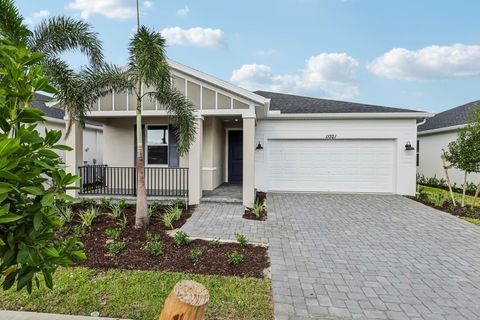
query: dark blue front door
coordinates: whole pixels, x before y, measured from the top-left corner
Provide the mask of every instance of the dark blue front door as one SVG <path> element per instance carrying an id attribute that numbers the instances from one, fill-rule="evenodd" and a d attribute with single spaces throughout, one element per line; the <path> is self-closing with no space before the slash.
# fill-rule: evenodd
<path id="1" fill-rule="evenodd" d="M 229 131 L 228 138 L 228 148 L 229 146 L 228 155 L 228 183 L 241 183 L 243 180 L 243 131 Z"/>

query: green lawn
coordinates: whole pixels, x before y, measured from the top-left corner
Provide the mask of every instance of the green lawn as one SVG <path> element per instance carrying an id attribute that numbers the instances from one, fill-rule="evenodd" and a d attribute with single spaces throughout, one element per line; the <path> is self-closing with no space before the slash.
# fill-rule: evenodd
<path id="1" fill-rule="evenodd" d="M 94 311 L 100 312 L 100 316 L 129 318 L 139 320 L 151 320 L 158 319 L 164 301 L 176 283 L 183 279 L 190 279 L 201 283 L 207 287 L 210 293 L 210 300 L 207 311 L 207 319 L 224 320 L 251 319 L 272 320 L 271 281 L 261 279 L 217 276 L 210 276 L 176 273 L 145 271 L 135 271 L 115 270 L 103 271 L 84 268 L 62 268 L 57 271 L 54 278 L 55 289 L 49 290 L 44 285 L 39 289 L 35 289 L 30 296 L 25 292 L 5 291 L 0 290 L 0 309 L 16 310 L 21 308 L 31 311 L 81 315 L 89 315 Z"/>
<path id="2" fill-rule="evenodd" d="M 424 191 L 430 194 L 438 193 L 442 194 L 449 199 L 451 199 L 449 191 L 447 190 L 442 189 L 428 186 L 424 186 L 420 185 L 420 190 Z M 459 203 L 461 203 L 462 194 L 454 192 L 454 196 L 456 201 Z M 471 204 L 473 200 L 473 196 L 466 195 L 465 200 L 466 204 Z M 480 207 L 480 199 L 477 199 L 476 207 Z"/>
<path id="3" fill-rule="evenodd" d="M 464 220 L 474 224 L 478 226 L 480 226 L 480 220 L 479 218 L 463 217 L 461 218 L 464 219 Z"/>

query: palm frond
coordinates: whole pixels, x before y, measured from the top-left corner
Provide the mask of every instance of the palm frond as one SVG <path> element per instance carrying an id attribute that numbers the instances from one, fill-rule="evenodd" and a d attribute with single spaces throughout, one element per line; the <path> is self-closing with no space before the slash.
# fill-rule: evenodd
<path id="1" fill-rule="evenodd" d="M 98 37 L 98 33 L 94 32 L 92 26 L 87 22 L 64 16 L 57 16 L 44 20 L 38 25 L 35 28 L 32 36 L 29 40 L 29 45 L 33 50 L 45 53 L 51 55 L 57 55 L 66 51 L 79 51 L 87 56 L 93 65 L 98 65 L 103 62 L 102 44 Z"/>
<path id="2" fill-rule="evenodd" d="M 129 71 L 118 67 L 114 65 L 109 65 L 105 64 L 97 67 L 87 67 L 80 72 L 80 78 L 82 79 L 83 91 L 88 94 L 91 101 L 94 101 L 101 97 L 110 93 L 113 91 L 133 91 L 135 87 L 136 79 Z"/>
<path id="3" fill-rule="evenodd" d="M 11 41 L 16 45 L 21 42 L 26 42 L 27 39 L 31 34 L 30 30 L 23 24 L 23 18 L 14 4 L 12 0 L 0 0 L 0 36 L 3 38 L 7 38 Z"/>
<path id="4" fill-rule="evenodd" d="M 165 52 L 165 40 L 159 33 L 149 29 L 142 25 L 131 40 L 129 47 L 129 69 L 135 72 L 145 85 L 150 86 L 156 86 L 160 83 L 162 87 L 167 87 L 171 80 L 170 71 Z"/>
<path id="5" fill-rule="evenodd" d="M 173 118 L 173 124 L 179 129 L 176 131 L 178 139 L 178 151 L 179 155 L 183 155 L 187 153 L 195 137 L 196 131 L 197 130 L 194 112 L 194 105 L 180 92 L 176 89 L 172 87 L 167 88 L 163 87 L 164 88 L 157 88 L 157 91 L 151 93 L 150 95 L 157 99 L 160 103 L 166 107 L 167 111 Z"/>

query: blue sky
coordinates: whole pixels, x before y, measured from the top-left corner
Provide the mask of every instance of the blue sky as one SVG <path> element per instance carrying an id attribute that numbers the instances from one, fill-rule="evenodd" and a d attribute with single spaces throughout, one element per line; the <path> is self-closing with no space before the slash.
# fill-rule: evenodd
<path id="1" fill-rule="evenodd" d="M 375 104 L 419 109 L 439 112 L 480 98 L 480 31 L 477 14 L 480 10 L 480 1 L 415 0 L 245 0 L 237 1 L 203 0 L 179 1 L 141 0 L 141 23 L 162 32 L 169 44 L 167 52 L 170 58 L 194 68 L 249 89 L 259 89 Z M 56 0 L 40 1 L 22 0 L 15 2 L 31 27 L 47 16 L 64 14 L 88 20 L 99 34 L 104 44 L 106 60 L 120 65 L 126 62 L 128 41 L 135 28 L 135 0 Z M 73 54 L 66 57 L 74 65 L 79 66 L 86 62 L 82 57 Z"/>

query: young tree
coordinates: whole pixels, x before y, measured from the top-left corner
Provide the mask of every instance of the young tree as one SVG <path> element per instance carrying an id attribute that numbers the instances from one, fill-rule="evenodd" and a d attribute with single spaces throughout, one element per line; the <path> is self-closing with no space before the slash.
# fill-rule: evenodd
<path id="1" fill-rule="evenodd" d="M 465 207 L 465 198 L 468 174 L 476 172 L 480 172 L 480 114 L 477 110 L 473 116 L 472 121 L 459 131 L 457 140 L 452 142 L 448 145 L 448 150 L 445 154 L 445 159 L 454 167 L 460 170 L 464 171 L 464 179 L 461 206 Z"/>
<path id="2" fill-rule="evenodd" d="M 149 29 L 141 25 L 138 30 L 130 41 L 129 48 L 129 57 L 127 67 L 122 69 L 114 66 L 104 66 L 100 68 L 91 68 L 85 71 L 82 75 L 96 95 L 101 96 L 113 90 L 126 90 L 133 94 L 136 99 L 137 181 L 136 228 L 144 228 L 148 223 L 147 204 L 145 187 L 144 166 L 144 152 L 142 142 L 142 98 L 148 97 L 163 105 L 172 117 L 172 122 L 177 128 L 176 132 L 178 137 L 178 152 L 181 156 L 188 151 L 195 136 L 196 130 L 193 105 L 186 97 L 173 86 L 170 69 L 165 52 L 165 40 L 159 33 Z"/>
<path id="3" fill-rule="evenodd" d="M 54 89 L 49 84 L 39 63 L 45 57 L 41 54 L 30 52 L 25 46 L 1 39 L 0 44 L 0 277 L 4 291 L 16 284 L 17 291 L 26 287 L 30 293 L 34 282 L 39 287 L 39 274 L 42 274 L 47 287 L 52 288 L 52 274 L 57 267 L 71 264 L 75 259 L 85 259 L 81 244 L 75 238 L 61 239 L 56 238 L 56 230 L 61 223 L 59 219 L 60 213 L 72 200 L 66 193 L 67 186 L 80 179 L 60 169 L 61 159 L 53 149 L 68 150 L 67 147 L 57 144 L 61 137 L 61 131 L 46 130 L 44 137 L 40 136 L 35 123 L 43 120 L 43 112 L 28 107 L 36 91 L 55 93 Z"/>

